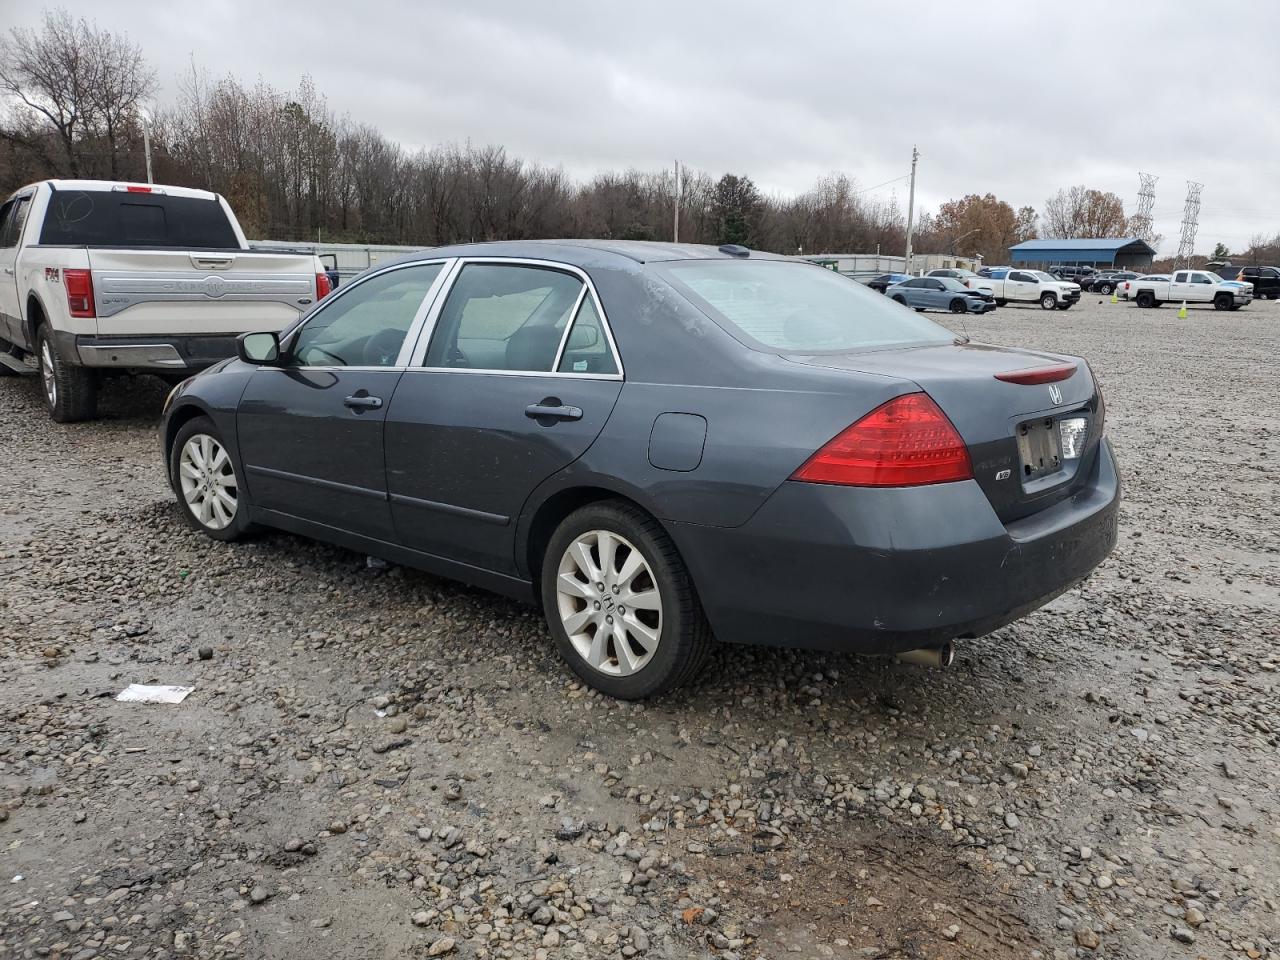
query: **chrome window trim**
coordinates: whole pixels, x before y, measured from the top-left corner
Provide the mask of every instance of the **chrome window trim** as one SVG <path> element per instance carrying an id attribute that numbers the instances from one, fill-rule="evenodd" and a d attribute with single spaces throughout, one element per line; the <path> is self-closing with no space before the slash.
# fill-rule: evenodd
<path id="1" fill-rule="evenodd" d="M 569 314 L 569 318 L 561 337 L 551 367 L 551 372 L 558 372 L 570 332 L 575 325 L 580 311 L 588 291 L 587 285 L 583 284 L 572 308 Z"/>
<path id="2" fill-rule="evenodd" d="M 600 297 L 590 276 L 577 266 L 559 261 L 529 258 L 472 256 L 457 258 L 449 277 L 448 288 L 438 296 L 423 326 L 405 372 L 422 371 L 452 373 L 541 377 L 549 376 L 576 379 L 609 380 L 625 381 L 625 372 L 621 357 Z M 439 316 L 458 276 L 467 264 L 488 264 L 526 266 L 568 272 L 579 278 L 591 295 L 618 372 L 613 374 L 563 373 L 556 371 L 498 370 L 456 367 L 424 367 L 426 353 L 438 322 Z M 576 313 L 566 327 L 566 334 L 576 320 Z M 562 348 L 566 336 L 562 334 Z"/>
<path id="3" fill-rule="evenodd" d="M 442 268 L 426 292 L 414 315 L 394 364 L 385 366 L 312 365 L 264 366 L 259 369 L 366 372 L 371 371 L 405 371 L 423 324 L 431 312 L 440 292 L 456 266 L 457 258 L 435 257 L 395 264 L 362 277 L 330 295 L 296 325 L 280 338 L 282 345 L 291 340 L 307 325 L 339 299 L 368 281 L 398 270 L 440 264 Z"/>

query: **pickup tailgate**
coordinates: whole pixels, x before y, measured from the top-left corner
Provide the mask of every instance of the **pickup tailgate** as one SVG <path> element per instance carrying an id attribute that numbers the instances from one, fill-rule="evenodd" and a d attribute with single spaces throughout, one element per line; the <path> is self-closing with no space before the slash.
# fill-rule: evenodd
<path id="1" fill-rule="evenodd" d="M 92 273 L 98 336 L 231 334 L 283 329 L 316 301 L 316 261 L 310 254 L 225 250 L 181 250 L 159 249 L 123 250 L 90 248 L 88 252 Z"/>

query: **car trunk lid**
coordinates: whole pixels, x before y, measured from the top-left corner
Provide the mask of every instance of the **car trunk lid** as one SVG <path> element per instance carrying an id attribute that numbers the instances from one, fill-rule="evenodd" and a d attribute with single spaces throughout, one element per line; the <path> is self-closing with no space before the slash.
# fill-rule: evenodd
<path id="1" fill-rule="evenodd" d="M 900 378 L 909 381 L 928 394 L 951 420 L 969 449 L 975 477 L 1003 522 L 1012 522 L 1068 497 L 1085 483 L 1101 434 L 1100 401 L 1091 372 L 1082 360 L 1019 349 L 970 343 L 955 343 L 876 352 L 788 357 L 794 362 Z M 1059 368 L 1047 381 L 1047 368 Z"/>

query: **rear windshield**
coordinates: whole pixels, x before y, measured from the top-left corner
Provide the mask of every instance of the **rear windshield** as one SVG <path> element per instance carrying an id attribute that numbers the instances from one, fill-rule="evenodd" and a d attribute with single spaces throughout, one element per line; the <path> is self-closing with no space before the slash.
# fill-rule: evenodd
<path id="1" fill-rule="evenodd" d="M 698 307 L 749 346 L 766 352 L 801 353 L 839 352 L 888 346 L 951 342 L 953 333 L 857 282 L 828 269 L 809 264 L 763 260 L 747 261 L 691 260 L 663 264 L 658 270 Z"/>
<path id="2" fill-rule="evenodd" d="M 41 244 L 98 246 L 175 247 L 187 249 L 233 249 L 238 247 L 238 241 L 229 219 L 218 200 L 118 191 L 55 190 L 51 195 L 41 234 Z"/>

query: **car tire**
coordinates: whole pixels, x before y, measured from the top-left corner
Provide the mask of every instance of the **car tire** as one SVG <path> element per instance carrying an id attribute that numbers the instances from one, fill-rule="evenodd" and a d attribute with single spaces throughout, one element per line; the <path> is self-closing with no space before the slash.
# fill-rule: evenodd
<path id="1" fill-rule="evenodd" d="M 216 425 L 207 416 L 198 416 L 184 423 L 178 430 L 169 453 L 169 477 L 184 517 L 191 527 L 215 540 L 232 541 L 244 538 L 255 530 L 250 522 L 248 499 L 239 479 L 242 474 Z"/>
<path id="2" fill-rule="evenodd" d="M 906 306 L 906 301 L 904 297 L 900 295 L 896 295 L 892 297 L 893 301 L 897 303 Z"/>
<path id="3" fill-rule="evenodd" d="M 1140 308 L 1151 308 L 1155 306 L 1154 294 L 1144 291 L 1137 294 L 1136 299 L 1136 305 Z"/>
<path id="4" fill-rule="evenodd" d="M 1234 298 L 1229 294 L 1223 293 L 1215 296 L 1213 303 L 1216 310 L 1230 310 L 1234 303 Z"/>
<path id="5" fill-rule="evenodd" d="M 1007 305 L 1008 301 L 1005 299 L 996 299 L 995 302 L 997 307 L 1003 307 Z"/>
<path id="6" fill-rule="evenodd" d="M 1112 285 L 1104 283 L 1098 288 L 1098 292 L 1105 296 L 1109 295 L 1113 292 L 1114 288 Z"/>
<path id="7" fill-rule="evenodd" d="M 962 314 L 970 312 L 964 298 L 957 297 L 952 300 L 949 306 L 951 312 L 955 314 Z"/>
<path id="8" fill-rule="evenodd" d="M 70 423 L 93 419 L 96 415 L 98 379 L 94 371 L 70 363 L 59 353 L 55 339 L 47 325 L 40 325 L 36 335 L 36 352 L 42 391 L 50 417 L 57 423 Z"/>
<path id="9" fill-rule="evenodd" d="M 1057 304 L 1057 297 L 1052 293 L 1044 293 L 1039 300 L 1040 305 L 1043 310 L 1052 310 L 1056 308 Z"/>
<path id="10" fill-rule="evenodd" d="M 541 595 L 545 617 L 560 654 L 578 677 L 591 687 L 618 700 L 637 700 L 660 695 L 692 680 L 704 665 L 715 643 L 690 574 L 669 536 L 656 520 L 630 503 L 608 500 L 590 504 L 569 515 L 550 538 L 541 566 Z M 627 610 L 626 597 L 643 596 L 645 606 Z"/>

